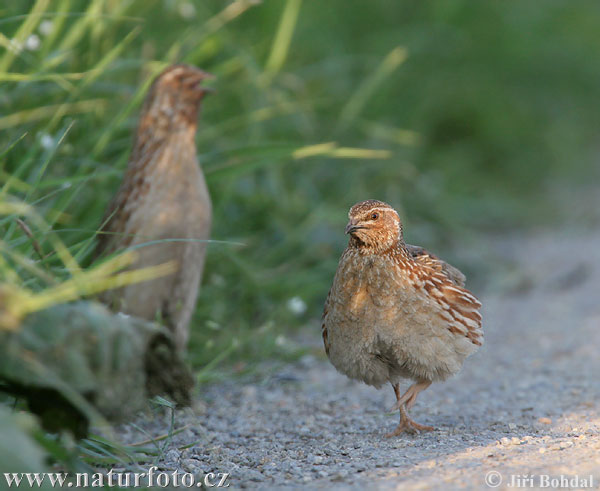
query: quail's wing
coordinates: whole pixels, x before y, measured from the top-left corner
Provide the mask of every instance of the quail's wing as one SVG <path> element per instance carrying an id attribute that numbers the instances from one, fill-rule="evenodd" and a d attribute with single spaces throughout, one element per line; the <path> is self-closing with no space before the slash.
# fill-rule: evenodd
<path id="1" fill-rule="evenodd" d="M 413 259 L 419 263 L 429 267 L 438 272 L 442 273 L 451 281 L 458 286 L 464 287 L 466 279 L 465 275 L 457 268 L 442 260 L 433 254 L 421 247 L 407 244 L 406 246 Z"/>
<path id="2" fill-rule="evenodd" d="M 454 334 L 468 338 L 474 345 L 481 346 L 483 342 L 482 317 L 480 312 L 481 304 L 473 294 L 464 288 L 465 276 L 456 268 L 443 261 L 420 247 L 414 246 L 406 246 L 409 252 L 413 258 L 414 262 L 423 267 L 410 268 L 413 281 L 427 293 L 428 299 L 435 301 L 439 307 L 436 312 L 443 320 L 446 327 Z"/>
<path id="3" fill-rule="evenodd" d="M 328 293 L 323 312 L 322 317 L 322 334 L 324 345 L 325 350 L 327 355 L 329 355 L 329 347 L 328 332 L 326 324 L 327 317 L 329 313 L 329 306 L 331 298 L 331 293 L 333 286 Z"/>

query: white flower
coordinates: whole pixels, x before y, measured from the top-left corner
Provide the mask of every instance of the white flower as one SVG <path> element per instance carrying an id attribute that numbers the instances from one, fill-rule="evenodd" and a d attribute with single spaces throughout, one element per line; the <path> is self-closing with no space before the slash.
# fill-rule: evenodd
<path id="1" fill-rule="evenodd" d="M 40 143 L 42 147 L 43 148 L 47 150 L 52 149 L 54 146 L 54 140 L 52 136 L 47 133 L 44 133 L 40 135 Z"/>
<path id="2" fill-rule="evenodd" d="M 38 28 L 39 32 L 44 36 L 48 36 L 52 31 L 54 26 L 53 22 L 50 20 L 45 20 L 40 23 L 40 24 Z"/>
<path id="3" fill-rule="evenodd" d="M 294 314 L 298 316 L 302 315 L 306 311 L 307 307 L 306 303 L 300 298 L 300 297 L 296 296 L 289 299 L 287 303 L 287 308 Z"/>
<path id="4" fill-rule="evenodd" d="M 185 2 L 180 4 L 178 10 L 179 10 L 179 14 L 185 19 L 189 19 L 195 17 L 196 13 L 196 10 L 193 4 L 188 2 Z"/>
<path id="5" fill-rule="evenodd" d="M 34 51 L 38 49 L 39 49 L 41 43 L 40 41 L 40 37 L 35 34 L 30 34 L 25 41 L 24 46 L 27 50 Z"/>

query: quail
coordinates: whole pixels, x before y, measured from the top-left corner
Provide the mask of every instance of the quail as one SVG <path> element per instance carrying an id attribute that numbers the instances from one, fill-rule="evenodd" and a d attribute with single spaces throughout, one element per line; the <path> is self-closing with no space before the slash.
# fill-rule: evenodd
<path id="1" fill-rule="evenodd" d="M 196 301 L 204 265 L 207 241 L 210 235 L 212 212 L 211 201 L 203 173 L 198 162 L 195 141 L 198 114 L 202 100 L 208 89 L 201 86 L 202 81 L 213 76 L 195 67 L 179 64 L 168 67 L 153 82 L 142 109 L 132 151 L 121 186 L 107 209 L 99 235 L 97 255 L 106 255 L 125 248 L 136 247 L 139 257 L 131 269 L 155 265 L 174 260 L 177 266 L 175 273 L 139 284 L 129 285 L 104 295 L 103 300 L 114 308 L 131 315 L 151 320 L 159 319 L 172 331 L 178 352 L 185 351 L 189 336 L 189 325 Z"/>
<path id="2" fill-rule="evenodd" d="M 402 225 L 398 213 L 388 204 L 374 199 L 355 204 L 349 211 L 349 221 L 345 231 L 350 236 L 348 245 L 341 257 L 324 309 L 322 327 L 322 334 L 327 356 L 336 369 L 350 378 L 359 380 L 377 388 L 387 383 L 392 385 L 396 398 L 394 409 L 400 410 L 400 421 L 396 429 L 385 436 L 395 436 L 405 432 L 432 431 L 433 427 L 417 423 L 409 417 L 408 411 L 414 404 L 419 393 L 435 382 L 444 380 L 460 371 L 466 357 L 474 353 L 483 343 L 482 318 L 479 310 L 482 304 L 464 287 L 465 277 L 459 270 L 420 247 L 408 245 L 404 242 Z M 402 395 L 399 383 L 406 378 L 414 383 Z"/>

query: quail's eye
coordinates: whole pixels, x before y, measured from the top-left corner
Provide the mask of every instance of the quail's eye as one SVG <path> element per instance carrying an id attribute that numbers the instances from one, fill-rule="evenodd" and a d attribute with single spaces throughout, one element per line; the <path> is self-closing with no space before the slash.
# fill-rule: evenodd
<path id="1" fill-rule="evenodd" d="M 375 213 L 377 212 L 371 214 L 371 219 L 373 220 L 377 220 L 379 217 L 379 213 Z"/>

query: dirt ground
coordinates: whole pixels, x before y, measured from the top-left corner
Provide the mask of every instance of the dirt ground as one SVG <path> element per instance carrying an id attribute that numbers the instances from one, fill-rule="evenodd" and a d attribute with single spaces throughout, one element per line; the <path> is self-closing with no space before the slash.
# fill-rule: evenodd
<path id="1" fill-rule="evenodd" d="M 430 489 L 543 488 L 600 486 L 600 233 L 573 234 L 566 232 L 538 234 L 528 238 L 494 240 L 485 246 L 505 265 L 507 273 L 482 297 L 485 337 L 484 348 L 467 360 L 461 374 L 445 383 L 433 385 L 421 395 L 411 414 L 419 422 L 437 427 L 435 432 L 387 439 L 382 436 L 396 426 L 398 415 L 387 413 L 394 400 L 391 388 L 378 390 L 344 378 L 320 355 L 307 355 L 294 365 L 265 365 L 264 375 L 247 380 L 234 380 L 203 388 L 198 408 L 178 413 L 175 424 L 190 426 L 176 437 L 160 466 L 198 474 L 213 472 L 229 472 L 231 487 L 338 489 Z M 152 433 L 165 432 L 157 420 L 138 422 Z M 319 344 L 320 329 L 317 324 L 308 336 L 309 343 Z"/>

